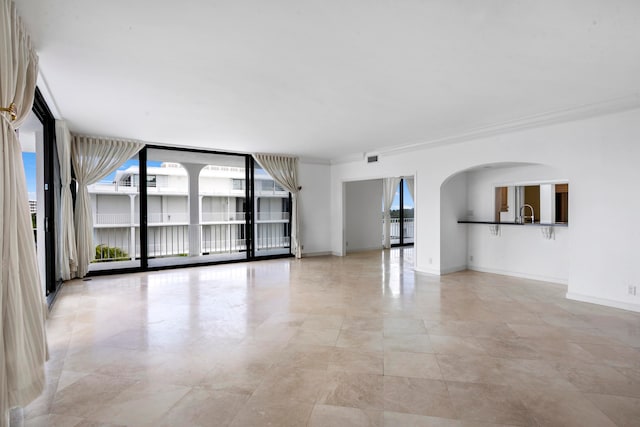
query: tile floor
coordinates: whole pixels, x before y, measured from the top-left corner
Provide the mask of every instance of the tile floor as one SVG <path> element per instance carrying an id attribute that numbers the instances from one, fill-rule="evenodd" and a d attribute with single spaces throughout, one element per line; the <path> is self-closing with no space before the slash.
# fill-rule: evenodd
<path id="1" fill-rule="evenodd" d="M 413 249 L 396 249 L 337 257 L 278 260 L 105 277 L 67 283 L 50 314 L 48 329 L 51 358 L 47 365 L 48 383 L 44 395 L 14 417 L 14 425 L 35 426 L 448 426 L 640 426 L 640 314 L 565 300 L 566 286 L 475 272 L 462 272 L 440 277 L 416 275 L 412 270 Z"/>

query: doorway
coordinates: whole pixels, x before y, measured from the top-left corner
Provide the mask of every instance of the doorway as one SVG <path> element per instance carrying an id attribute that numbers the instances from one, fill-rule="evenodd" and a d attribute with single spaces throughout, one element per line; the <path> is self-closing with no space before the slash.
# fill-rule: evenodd
<path id="1" fill-rule="evenodd" d="M 401 178 L 392 203 L 390 213 L 391 218 L 390 233 L 391 246 L 410 246 L 414 244 L 415 229 L 414 224 L 414 200 L 412 195 L 413 191 L 413 178 Z"/>

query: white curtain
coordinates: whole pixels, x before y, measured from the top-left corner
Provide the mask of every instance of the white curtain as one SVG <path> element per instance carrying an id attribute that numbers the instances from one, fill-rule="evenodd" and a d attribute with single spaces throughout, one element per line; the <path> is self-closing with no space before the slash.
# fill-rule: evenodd
<path id="1" fill-rule="evenodd" d="M 42 392 L 45 384 L 44 364 L 47 358 L 47 350 L 45 330 L 46 306 L 38 270 L 25 175 L 22 160 L 22 149 L 15 131 L 25 119 L 32 107 L 35 90 L 38 60 L 13 3 L 8 0 L 0 0 L 0 107 L 7 110 L 0 113 L 0 141 L 2 148 L 2 155 L 0 159 L 0 257 L 2 261 L 0 289 L 0 365 L 0 427 L 9 425 L 9 408 L 17 406 L 26 406 Z"/>
<path id="2" fill-rule="evenodd" d="M 405 181 L 407 185 L 408 190 L 411 197 L 415 204 L 415 184 L 414 177 L 404 177 Z"/>
<path id="3" fill-rule="evenodd" d="M 294 157 L 266 154 L 254 154 L 253 157 L 258 163 L 274 180 L 277 183 L 291 193 L 292 197 L 292 204 L 291 209 L 292 213 L 291 248 L 297 259 L 302 257 L 300 233 L 299 230 L 300 221 L 299 212 L 299 193 L 301 189 L 298 180 L 298 159 Z"/>
<path id="4" fill-rule="evenodd" d="M 72 196 L 70 186 L 72 181 L 71 170 L 71 135 L 65 121 L 56 120 L 56 143 L 60 168 L 61 190 L 60 221 L 60 235 L 58 243 L 58 249 L 61 260 L 60 271 L 63 280 L 67 280 L 76 277 L 78 260 L 77 256 L 75 232 L 74 228 L 73 205 Z"/>
<path id="5" fill-rule="evenodd" d="M 383 211 L 384 219 L 383 248 L 391 248 L 391 221 L 390 212 L 392 203 L 400 182 L 400 178 L 383 178 Z"/>
<path id="6" fill-rule="evenodd" d="M 143 143 L 130 140 L 119 140 L 86 136 L 74 136 L 72 140 L 72 160 L 78 186 L 78 190 L 75 211 L 75 228 L 77 255 L 78 259 L 77 276 L 82 278 L 87 274 L 89 265 L 95 258 L 95 249 L 93 243 L 93 222 L 90 198 L 87 187 L 110 174 L 144 147 Z"/>

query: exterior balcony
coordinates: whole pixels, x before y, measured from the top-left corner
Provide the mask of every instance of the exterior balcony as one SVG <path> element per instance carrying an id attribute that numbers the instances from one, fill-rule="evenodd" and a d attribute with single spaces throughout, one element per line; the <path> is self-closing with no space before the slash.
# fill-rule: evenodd
<path id="1" fill-rule="evenodd" d="M 176 224 L 189 225 L 189 212 L 175 212 L 165 213 L 159 212 L 161 213 L 149 213 L 147 216 L 147 221 L 150 226 L 162 225 L 167 224 Z"/>
<path id="2" fill-rule="evenodd" d="M 228 223 L 244 223 L 246 220 L 246 212 L 201 212 L 201 223 L 205 224 Z"/>
<path id="3" fill-rule="evenodd" d="M 272 212 L 266 211 L 268 212 L 258 212 L 256 220 L 257 223 L 282 223 L 289 222 L 290 215 L 289 212 Z"/>
<path id="4" fill-rule="evenodd" d="M 138 185 L 132 185 L 131 183 L 123 182 L 102 181 L 88 186 L 89 193 L 94 194 L 138 194 Z"/>
<path id="5" fill-rule="evenodd" d="M 390 227 L 390 238 L 391 244 L 400 244 L 400 232 L 402 227 L 404 239 L 404 243 L 413 243 L 415 234 L 414 223 L 414 218 L 405 218 L 401 225 L 399 218 L 391 218 Z M 384 220 L 382 224 L 384 229 Z"/>
<path id="6" fill-rule="evenodd" d="M 94 227 L 99 228 L 108 228 L 115 227 L 132 226 L 136 225 L 138 221 L 132 222 L 131 215 L 127 213 L 99 213 L 94 215 Z"/>

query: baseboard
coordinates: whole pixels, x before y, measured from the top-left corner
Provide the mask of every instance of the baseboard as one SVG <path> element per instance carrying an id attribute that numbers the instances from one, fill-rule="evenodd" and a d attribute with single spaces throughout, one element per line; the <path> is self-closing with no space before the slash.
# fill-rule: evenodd
<path id="1" fill-rule="evenodd" d="M 470 270 L 487 273 L 516 277 L 528 279 L 556 283 L 566 285 L 568 285 L 568 279 L 539 275 L 504 270 L 487 268 L 475 266 L 467 266 L 467 269 Z"/>
<path id="2" fill-rule="evenodd" d="M 302 256 L 304 258 L 308 257 L 312 257 L 327 256 L 333 255 L 335 254 L 330 251 L 320 251 L 322 252 L 303 253 Z"/>
<path id="3" fill-rule="evenodd" d="M 635 312 L 640 312 L 640 304 L 635 304 L 622 301 L 612 300 L 604 298 L 595 297 L 569 292 L 568 291 L 565 298 L 572 300 L 589 303 L 611 307 Z"/>
<path id="4" fill-rule="evenodd" d="M 346 253 L 363 252 L 369 251 L 380 250 L 380 252 L 383 248 L 380 246 L 372 246 L 370 247 L 354 248 L 350 248 L 346 250 Z"/>
<path id="5" fill-rule="evenodd" d="M 440 276 L 440 270 L 438 269 L 422 269 L 414 268 L 414 272 L 421 275 L 435 275 Z"/>
<path id="6" fill-rule="evenodd" d="M 440 274 L 443 275 L 461 271 L 467 270 L 467 266 L 465 265 L 460 265 L 458 266 L 442 268 L 441 267 Z"/>

